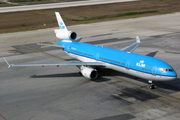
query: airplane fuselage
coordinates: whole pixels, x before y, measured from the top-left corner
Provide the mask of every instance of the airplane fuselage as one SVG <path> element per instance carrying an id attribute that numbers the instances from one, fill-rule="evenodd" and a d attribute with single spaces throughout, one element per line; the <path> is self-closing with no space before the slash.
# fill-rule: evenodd
<path id="1" fill-rule="evenodd" d="M 94 45 L 84 43 L 72 42 L 65 42 L 59 41 L 59 45 L 64 46 L 64 49 L 68 55 L 83 62 L 100 62 L 105 63 L 105 67 L 111 69 L 124 73 L 128 74 L 142 78 L 150 80 L 160 81 L 171 80 L 175 79 L 177 76 L 176 72 L 174 71 L 172 67 L 165 62 L 156 58 L 151 57 L 137 54 L 133 53 L 129 53 L 124 51 L 113 49 L 105 47 Z"/>

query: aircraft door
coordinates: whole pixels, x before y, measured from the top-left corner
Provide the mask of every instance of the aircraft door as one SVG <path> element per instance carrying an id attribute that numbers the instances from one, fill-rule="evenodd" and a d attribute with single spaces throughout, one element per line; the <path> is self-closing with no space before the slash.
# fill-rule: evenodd
<path id="1" fill-rule="evenodd" d="M 126 64 L 126 69 L 129 70 L 130 62 L 131 61 L 127 61 Z"/>
<path id="2" fill-rule="evenodd" d="M 157 68 L 158 67 L 154 66 L 152 71 L 152 75 L 155 76 L 156 74 Z"/>
<path id="3" fill-rule="evenodd" d="M 97 53 L 96 55 L 96 59 L 98 62 L 99 58 L 99 53 Z"/>

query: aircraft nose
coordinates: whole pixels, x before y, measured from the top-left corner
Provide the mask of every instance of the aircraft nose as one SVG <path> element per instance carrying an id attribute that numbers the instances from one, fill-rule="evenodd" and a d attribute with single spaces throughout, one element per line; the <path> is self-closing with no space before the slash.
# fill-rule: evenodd
<path id="1" fill-rule="evenodd" d="M 174 77 L 177 77 L 177 74 L 174 70 Z"/>
<path id="2" fill-rule="evenodd" d="M 175 72 L 171 73 L 171 75 L 173 78 L 174 79 L 178 78 L 177 77 L 177 73 L 174 71 Z"/>
<path id="3" fill-rule="evenodd" d="M 167 72 L 168 77 L 169 76 L 167 80 L 173 80 L 177 78 L 177 74 L 176 71 L 170 71 L 172 72 Z"/>

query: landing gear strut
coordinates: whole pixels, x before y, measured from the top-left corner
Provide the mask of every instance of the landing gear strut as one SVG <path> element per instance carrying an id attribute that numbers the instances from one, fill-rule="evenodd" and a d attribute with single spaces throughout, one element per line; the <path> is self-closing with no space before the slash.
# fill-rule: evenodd
<path id="1" fill-rule="evenodd" d="M 100 72 L 100 68 L 95 68 L 97 71 L 99 75 Z"/>
<path id="2" fill-rule="evenodd" d="M 148 81 L 148 83 L 150 83 L 150 84 L 149 88 L 152 89 L 156 88 L 155 87 L 151 80 Z"/>

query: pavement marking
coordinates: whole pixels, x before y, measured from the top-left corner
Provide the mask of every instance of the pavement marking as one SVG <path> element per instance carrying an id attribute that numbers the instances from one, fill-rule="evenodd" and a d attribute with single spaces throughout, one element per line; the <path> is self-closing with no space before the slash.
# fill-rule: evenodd
<path id="1" fill-rule="evenodd" d="M 180 100 L 180 98 L 175 97 L 164 93 L 162 92 L 156 91 L 158 90 L 151 89 L 147 87 L 141 85 L 127 80 L 114 76 L 111 76 L 117 79 L 121 80 L 125 82 L 130 83 L 137 86 L 150 90 L 163 95 L 165 96 L 179 100 Z M 66 61 L 69 61 L 67 60 L 64 59 L 51 54 L 46 53 L 42 51 L 39 51 L 39 49 L 37 50 L 32 48 L 18 43 L 11 41 L 10 41 L 6 39 L 3 40 L 6 41 L 7 41 L 17 45 L 19 45 L 26 48 L 31 49 L 31 50 L 39 52 L 53 57 Z"/>
<path id="2" fill-rule="evenodd" d="M 36 50 L 39 51 L 39 48 L 40 50 L 42 46 L 41 44 L 40 47 Z M 41 41 L 37 41 L 40 42 L 42 44 L 42 42 Z"/>
<path id="3" fill-rule="evenodd" d="M 3 40 L 6 41 L 7 41 L 17 45 L 20 45 L 21 46 L 32 50 L 35 51 L 48 55 L 62 60 L 66 61 L 68 61 L 64 59 L 51 54 L 43 52 L 44 51 L 40 51 L 35 49 L 21 44 L 11 41 L 10 41 L 6 39 Z"/>
<path id="4" fill-rule="evenodd" d="M 6 120 L 5 117 L 3 117 L 0 113 L 0 117 L 1 117 L 5 120 Z"/>
<path id="5" fill-rule="evenodd" d="M 46 48 L 41 51 L 45 51 L 48 47 L 47 45 Z M 47 42 L 49 43 L 47 44 L 52 44 L 50 42 L 46 41 Z M 42 45 L 41 44 L 41 46 L 42 46 Z"/>

